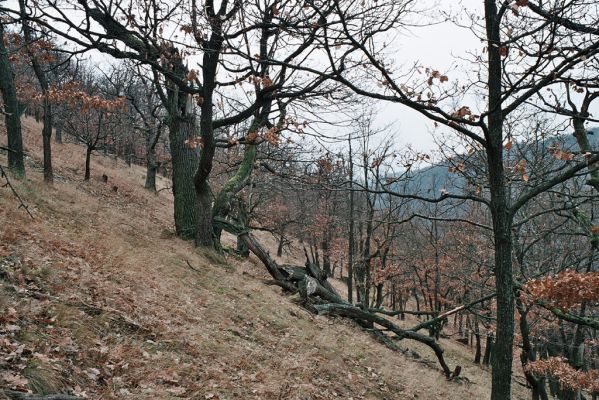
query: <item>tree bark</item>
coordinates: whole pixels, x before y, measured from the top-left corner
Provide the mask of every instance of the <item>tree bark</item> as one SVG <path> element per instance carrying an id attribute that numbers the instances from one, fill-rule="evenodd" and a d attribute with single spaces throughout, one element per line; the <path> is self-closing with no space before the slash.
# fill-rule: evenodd
<path id="1" fill-rule="evenodd" d="M 20 9 L 22 18 L 23 33 L 26 42 L 26 46 L 34 72 L 39 83 L 43 94 L 43 126 L 42 130 L 43 146 L 43 161 L 44 181 L 47 183 L 53 183 L 53 173 L 51 147 L 52 125 L 52 109 L 50 100 L 48 96 L 49 85 L 46 74 L 41 65 L 36 54 L 31 49 L 30 45 L 33 41 L 33 36 L 27 18 L 24 0 L 19 0 Z"/>
<path id="2" fill-rule="evenodd" d="M 185 239 L 191 239 L 195 237 L 198 221 L 200 207 L 193 182 L 193 172 L 197 165 L 199 158 L 198 150 L 189 146 L 185 142 L 196 137 L 196 125 L 193 113 L 187 114 L 186 98 L 185 94 L 180 94 L 177 86 L 169 83 L 168 88 L 169 114 L 168 119 L 169 137 L 172 166 L 172 187 L 174 199 L 174 215 L 175 227 L 177 235 Z"/>
<path id="3" fill-rule="evenodd" d="M 347 283 L 348 297 L 348 302 L 353 305 L 353 288 L 354 270 L 353 266 L 354 258 L 354 244 L 355 246 L 354 237 L 355 239 L 354 230 L 354 203 L 353 178 L 352 141 L 351 135 L 348 140 L 349 146 L 349 156 L 348 160 L 349 168 L 349 224 L 348 253 L 348 279 Z"/>
<path id="4" fill-rule="evenodd" d="M 256 158 L 257 148 L 257 144 L 246 144 L 244 151 L 244 157 L 236 173 L 227 181 L 218 194 L 214 203 L 212 212 L 214 216 L 218 216 L 225 219 L 229 214 L 232 208 L 233 197 L 246 185 L 249 180 L 254 164 Z M 214 236 L 215 244 L 219 245 L 222 229 L 215 225 L 214 230 Z M 259 127 L 254 122 L 250 128 L 250 133 Z"/>
<path id="5" fill-rule="evenodd" d="M 4 24 L 0 19 L 0 89 L 2 93 L 5 117 L 5 123 L 8 139 L 8 147 L 10 150 L 8 153 L 8 167 L 16 178 L 25 178 L 25 173 L 23 147 L 20 117 L 20 109 L 17 97 L 13 71 L 9 60 L 8 51 L 4 43 Z"/>
<path id="6" fill-rule="evenodd" d="M 475 364 L 480 364 L 481 360 L 481 343 L 479 323 L 477 318 L 475 316 L 475 324 L 474 322 L 475 329 L 474 336 L 475 334 L 476 347 L 474 361 Z"/>
<path id="7" fill-rule="evenodd" d="M 512 217 L 506 187 L 503 157 L 503 123 L 504 119 L 502 107 L 502 70 L 500 48 L 500 18 L 495 0 L 484 0 L 487 43 L 488 69 L 488 129 L 485 133 L 487 160 L 489 172 L 489 185 L 491 198 L 490 205 L 493 224 L 495 267 L 495 280 L 497 299 L 497 339 L 493 349 L 492 366 L 492 387 L 491 400 L 502 400 L 511 399 L 511 384 L 513 353 L 515 303 L 514 298 L 512 267 L 512 238 L 511 231 Z"/>
<path id="8" fill-rule="evenodd" d="M 586 130 L 584 125 L 585 121 L 586 114 L 588 114 L 588 111 L 584 110 L 584 117 L 575 117 L 572 119 L 574 128 L 574 135 L 577 141 L 579 148 L 582 153 L 586 153 L 592 151 L 592 147 L 589 141 Z M 589 165 L 589 173 L 590 177 L 587 181 L 588 184 L 592 186 L 595 190 L 599 191 L 599 166 L 596 164 L 592 165 Z"/>
<path id="9" fill-rule="evenodd" d="M 205 46 L 202 72 L 203 82 L 203 94 L 201 106 L 200 124 L 200 133 L 203 147 L 194 177 L 194 184 L 199 205 L 195 242 L 196 246 L 213 247 L 214 243 L 213 237 L 212 212 L 212 192 L 208 181 L 212 168 L 216 145 L 214 137 L 213 116 L 213 96 L 216 85 L 216 71 L 224 39 L 222 31 L 223 15 L 210 15 L 211 35 Z"/>
<path id="10" fill-rule="evenodd" d="M 63 144 L 62 135 L 63 127 L 63 123 L 59 117 L 59 119 L 55 118 L 54 119 L 55 139 L 55 143 L 59 144 Z"/>
<path id="11" fill-rule="evenodd" d="M 88 145 L 86 148 L 85 168 L 84 179 L 84 181 L 89 181 L 90 177 L 90 165 L 92 150 L 94 149 Z"/>
<path id="12" fill-rule="evenodd" d="M 485 351 L 483 359 L 483 364 L 488 366 L 493 358 L 494 348 L 493 350 L 494 341 L 494 337 L 492 333 L 489 333 L 486 338 Z"/>
<path id="13" fill-rule="evenodd" d="M 282 257 L 284 244 L 285 242 L 285 232 L 283 228 L 280 233 L 280 237 L 278 242 L 277 251 L 277 255 L 278 257 Z"/>
<path id="14" fill-rule="evenodd" d="M 160 131 L 153 126 L 151 133 L 146 136 L 146 178 L 144 188 L 156 193 L 156 176 L 158 168 L 159 167 L 156 160 L 156 145 L 159 134 L 160 136 Z"/>

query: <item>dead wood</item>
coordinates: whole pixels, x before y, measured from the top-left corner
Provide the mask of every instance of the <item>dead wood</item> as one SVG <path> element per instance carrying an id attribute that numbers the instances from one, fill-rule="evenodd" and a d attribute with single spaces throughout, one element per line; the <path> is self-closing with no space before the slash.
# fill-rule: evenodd
<path id="1" fill-rule="evenodd" d="M 401 329 L 390 321 L 377 315 L 348 304 L 338 304 L 328 303 L 330 304 L 316 305 L 314 306 L 320 314 L 337 315 L 351 318 L 356 320 L 365 321 L 381 326 L 396 335 L 398 339 L 408 338 L 425 344 L 433 350 L 443 370 L 445 376 L 449 379 L 452 375 L 452 371 L 446 363 L 443 356 L 443 350 L 436 341 L 432 337 L 426 336 L 410 330 Z"/>
<path id="2" fill-rule="evenodd" d="M 304 306 L 314 312 L 321 314 L 335 315 L 352 319 L 357 322 L 360 326 L 373 334 L 382 343 L 395 351 L 399 348 L 379 329 L 375 329 L 375 324 L 384 328 L 393 334 L 396 339 L 411 339 L 423 343 L 432 349 L 436 356 L 446 378 L 451 379 L 453 373 L 443 358 L 443 350 L 434 338 L 417 333 L 414 329 L 408 330 L 401 329 L 390 321 L 368 310 L 361 309 L 343 300 L 321 272 L 319 267 L 308 259 L 305 268 L 291 265 L 279 266 L 267 251 L 247 229 L 237 226 L 222 218 L 216 217 L 213 222 L 220 228 L 239 237 L 247 247 L 253 253 L 261 260 L 273 279 L 272 283 L 292 292 L 299 292 L 304 300 Z M 456 370 L 458 375 L 461 368 L 457 367 Z M 434 321 L 438 322 L 436 318 L 426 322 Z M 444 313 L 444 319 L 449 314 Z"/>
<path id="3" fill-rule="evenodd" d="M 65 394 L 60 394 L 42 395 L 30 394 L 22 392 L 11 390 L 2 390 L 0 392 L 5 398 L 13 400 L 80 400 L 84 398 L 76 396 Z"/>

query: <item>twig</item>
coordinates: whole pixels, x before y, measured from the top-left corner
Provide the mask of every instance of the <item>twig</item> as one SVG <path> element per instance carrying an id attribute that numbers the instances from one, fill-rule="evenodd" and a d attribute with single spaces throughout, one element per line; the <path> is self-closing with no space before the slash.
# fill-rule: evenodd
<path id="1" fill-rule="evenodd" d="M 187 260 L 185 260 L 189 268 L 194 271 L 198 273 L 202 273 L 200 272 L 202 271 L 192 266 L 190 262 Z"/>
<path id="2" fill-rule="evenodd" d="M 24 208 L 25 210 L 31 218 L 31 219 L 35 219 L 34 218 L 27 205 L 20 196 L 11 183 L 2 165 L 0 165 L 0 177 L 5 179 L 6 183 L 2 186 L 5 187 L 9 187 L 14 195 L 16 197 L 20 204 L 18 208 Z"/>

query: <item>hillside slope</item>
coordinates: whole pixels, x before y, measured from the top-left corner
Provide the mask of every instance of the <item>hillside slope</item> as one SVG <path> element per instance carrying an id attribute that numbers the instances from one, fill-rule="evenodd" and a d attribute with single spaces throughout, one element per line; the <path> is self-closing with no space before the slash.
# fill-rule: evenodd
<path id="1" fill-rule="evenodd" d="M 312 316 L 278 289 L 262 283 L 263 269 L 257 260 L 224 259 L 208 251 L 201 251 L 174 236 L 169 191 L 155 195 L 143 190 L 143 167 L 127 167 L 122 161 L 98 156 L 93 158 L 91 182 L 82 182 L 83 148 L 73 144 L 54 145 L 55 185 L 44 186 L 40 168 L 41 126 L 30 119 L 23 120 L 28 158 L 26 182 L 13 182 L 36 218 L 30 219 L 6 188 L 0 189 L 0 388 L 29 389 L 36 393 L 72 392 L 93 399 L 411 399 L 489 399 L 490 372 L 471 363 L 470 348 L 443 339 L 450 365 L 462 365 L 464 381 L 446 382 L 429 351 L 405 340 L 399 344 L 413 352 L 391 352 L 350 322 Z M 0 142 L 5 143 L 5 129 L 0 126 Z M 106 185 L 99 178 L 104 172 L 110 179 Z M 514 398 L 527 398 L 524 391 L 516 393 Z M 6 165 L 6 157 L 0 154 L 0 164 Z M 165 180 L 159 181 L 162 188 L 170 184 Z M 419 358 L 407 355 L 417 351 Z"/>

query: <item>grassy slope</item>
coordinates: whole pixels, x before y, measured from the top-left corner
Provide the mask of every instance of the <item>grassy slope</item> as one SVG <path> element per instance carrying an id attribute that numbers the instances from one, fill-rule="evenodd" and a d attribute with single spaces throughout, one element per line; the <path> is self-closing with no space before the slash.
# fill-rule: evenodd
<path id="1" fill-rule="evenodd" d="M 31 221 L 6 189 L 0 190 L 0 387 L 27 387 L 37 392 L 75 391 L 91 398 L 164 399 L 173 398 L 238 399 L 480 399 L 489 398 L 490 372 L 472 364 L 469 348 L 445 340 L 450 366 L 461 365 L 469 382 L 445 382 L 428 350 L 404 341 L 399 344 L 419 352 L 421 360 L 391 351 L 348 322 L 312 316 L 275 288 L 262 284 L 263 268 L 254 258 L 244 262 L 230 258 L 225 263 L 217 255 L 199 251 L 172 235 L 171 198 L 166 190 L 155 196 L 142 189 L 144 169 L 136 166 L 129 168 L 121 161 L 97 156 L 93 158 L 91 182 L 82 183 L 83 148 L 73 144 L 53 145 L 57 182 L 51 188 L 41 183 L 39 125 L 28 118 L 24 122 L 28 160 L 28 180 L 15 185 L 32 209 L 36 219 Z M 100 182 L 99 175 L 108 174 L 109 185 Z M 5 132 L 0 127 L 0 141 L 5 141 Z M 120 187 L 117 194 L 111 190 L 112 184 Z M 0 156 L 0 163 L 6 165 L 5 156 Z M 526 398 L 519 391 L 514 398 Z"/>

